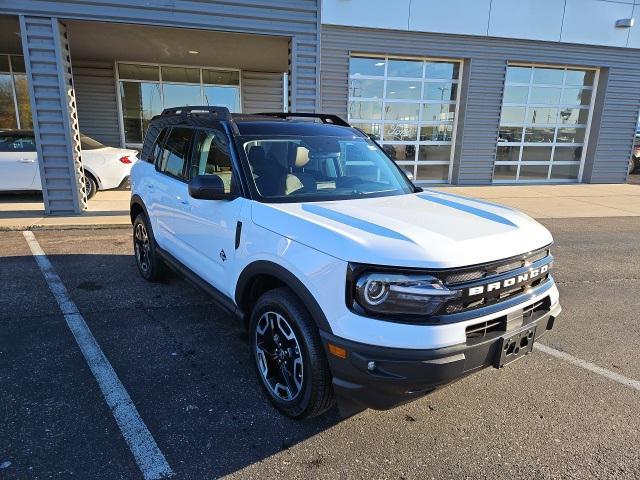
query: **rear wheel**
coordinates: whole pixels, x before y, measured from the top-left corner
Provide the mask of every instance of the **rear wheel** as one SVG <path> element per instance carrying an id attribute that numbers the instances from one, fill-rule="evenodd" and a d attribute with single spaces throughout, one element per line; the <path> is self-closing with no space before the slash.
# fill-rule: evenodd
<path id="1" fill-rule="evenodd" d="M 94 177 L 89 173 L 85 171 L 84 176 L 85 184 L 86 198 L 91 199 L 96 193 L 98 189 L 98 184 Z"/>
<path id="2" fill-rule="evenodd" d="M 303 304 L 288 288 L 280 288 L 266 292 L 260 297 L 253 309 L 250 321 L 250 344 L 258 376 L 264 391 L 275 407 L 284 414 L 295 419 L 312 418 L 323 413 L 333 405 L 334 399 L 329 368 L 324 353 L 317 328 Z"/>
<path id="3" fill-rule="evenodd" d="M 133 228 L 133 234 L 134 252 L 138 269 L 142 277 L 149 281 L 156 281 L 161 279 L 164 274 L 162 261 L 157 254 L 155 242 L 152 231 L 145 213 L 139 213 L 134 221 Z"/>

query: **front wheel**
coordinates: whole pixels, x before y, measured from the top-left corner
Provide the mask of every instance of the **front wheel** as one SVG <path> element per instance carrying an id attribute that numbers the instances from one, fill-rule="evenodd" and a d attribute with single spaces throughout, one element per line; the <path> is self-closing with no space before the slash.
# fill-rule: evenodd
<path id="1" fill-rule="evenodd" d="M 250 343 L 253 357 L 262 387 L 271 402 L 280 412 L 294 419 L 312 418 L 323 413 L 333 405 L 334 399 L 329 368 L 322 346 L 318 330 L 310 315 L 300 300 L 287 288 L 280 288 L 266 292 L 260 297 L 253 309 L 250 321 Z"/>

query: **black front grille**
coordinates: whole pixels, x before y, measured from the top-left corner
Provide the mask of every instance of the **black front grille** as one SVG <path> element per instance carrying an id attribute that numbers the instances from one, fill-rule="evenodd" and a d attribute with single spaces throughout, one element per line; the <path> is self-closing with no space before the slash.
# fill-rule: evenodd
<path id="1" fill-rule="evenodd" d="M 550 254 L 549 247 L 545 248 L 517 257 L 475 266 L 441 272 L 439 276 L 446 286 L 454 290 L 462 290 L 462 297 L 450 300 L 440 309 L 440 314 L 448 315 L 460 313 L 494 304 L 524 294 L 548 280 L 553 258 Z M 534 277 L 531 272 L 545 270 Z"/>
<path id="2" fill-rule="evenodd" d="M 465 283 L 509 272 L 524 267 L 525 265 L 534 263 L 550 255 L 550 251 L 548 247 L 516 257 L 474 266 L 454 269 L 443 273 L 441 280 L 448 286 L 453 286 L 461 283 Z"/>

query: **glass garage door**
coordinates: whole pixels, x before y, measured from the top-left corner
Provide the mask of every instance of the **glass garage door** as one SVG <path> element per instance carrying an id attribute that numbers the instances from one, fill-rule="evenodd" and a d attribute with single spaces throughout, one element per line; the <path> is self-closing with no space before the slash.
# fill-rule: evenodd
<path id="1" fill-rule="evenodd" d="M 460 62 L 425 59 L 402 59 L 383 57 L 354 57 L 350 58 L 348 118 L 351 124 L 374 136 L 390 156 L 404 169 L 413 173 L 416 183 L 445 183 L 450 181 L 450 174 L 460 71 Z"/>
<path id="2" fill-rule="evenodd" d="M 509 65 L 507 69 L 493 183 L 514 183 L 575 182 L 580 179 L 597 74 L 595 70 L 538 66 Z"/>

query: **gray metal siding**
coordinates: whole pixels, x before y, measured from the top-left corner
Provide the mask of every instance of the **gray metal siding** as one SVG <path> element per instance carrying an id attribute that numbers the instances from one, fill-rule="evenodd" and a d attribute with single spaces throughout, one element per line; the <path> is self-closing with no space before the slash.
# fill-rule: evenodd
<path id="1" fill-rule="evenodd" d="M 319 43 L 319 0 L 230 0 L 220 1 L 164 0 L 160 2 L 149 2 L 145 0 L 93 0 L 85 2 L 49 0 L 22 0 L 18 2 L 5 0 L 0 0 L 0 5 L 4 14 L 48 15 L 54 17 L 164 26 L 240 32 L 291 37 L 295 39 L 295 54 L 292 60 L 293 69 L 292 74 L 297 80 L 293 85 L 292 101 L 299 111 L 312 111 L 316 110 Z M 256 39 L 256 48 L 260 48 L 260 41 Z"/>
<path id="2" fill-rule="evenodd" d="M 252 113 L 274 111 L 283 111 L 283 73 L 254 72 L 243 71 L 241 80 L 243 113 Z"/>
<path id="3" fill-rule="evenodd" d="M 585 172 L 592 172 L 592 176 L 584 176 L 583 181 L 600 182 L 623 182 L 626 177 L 626 167 L 631 151 L 640 103 L 640 55 L 627 49 L 532 41 L 344 27 L 324 26 L 322 30 L 321 75 L 321 111 L 346 115 L 348 92 L 348 64 L 350 53 L 362 53 L 468 59 L 470 68 L 464 74 L 469 78 L 468 93 L 465 102 L 464 118 L 459 119 L 463 127 L 458 130 L 456 161 L 461 163 L 454 169 L 458 174 L 454 181 L 461 184 L 490 184 L 495 155 L 506 65 L 508 61 L 611 68 L 603 105 L 600 128 L 592 129 L 593 137 L 589 139 L 589 150 L 585 165 Z"/>
<path id="4" fill-rule="evenodd" d="M 53 18 L 31 17 L 20 17 L 21 32 L 26 69 L 30 79 L 29 87 L 35 134 L 46 214 L 60 214 L 79 213 L 86 208 L 80 147 L 69 49 L 64 26 Z"/>
<path id="5" fill-rule="evenodd" d="M 73 62 L 73 73 L 77 104 L 78 120 L 81 132 L 109 146 L 120 147 L 120 131 L 117 106 L 117 95 L 114 76 L 114 68 L 112 63 L 104 62 Z"/>

